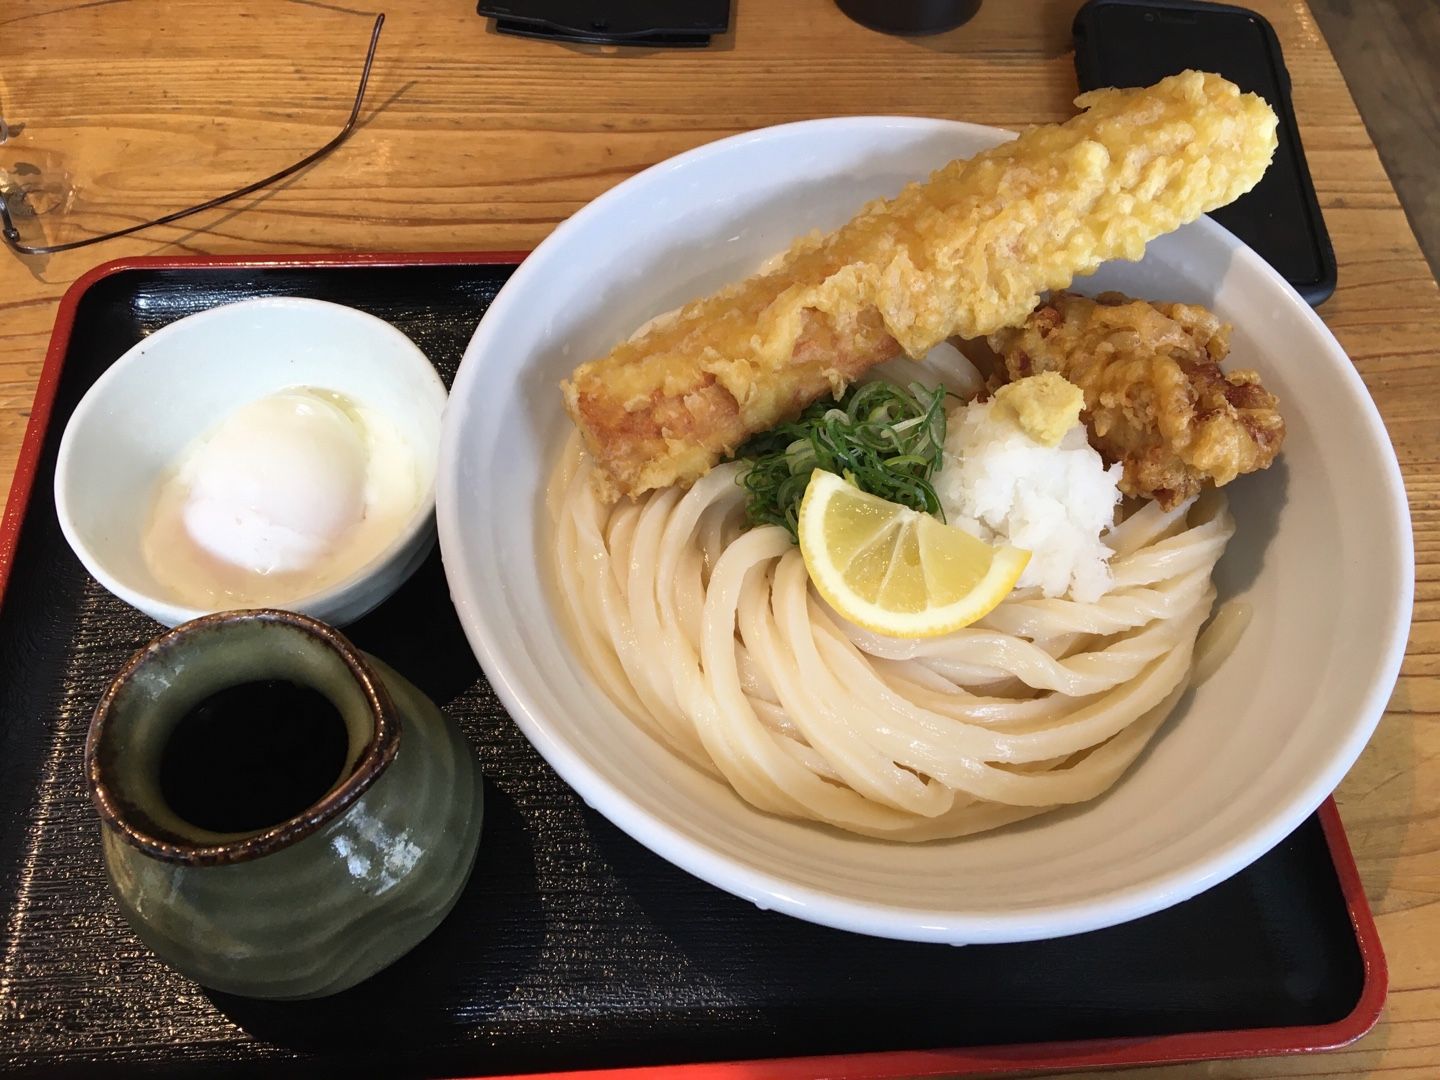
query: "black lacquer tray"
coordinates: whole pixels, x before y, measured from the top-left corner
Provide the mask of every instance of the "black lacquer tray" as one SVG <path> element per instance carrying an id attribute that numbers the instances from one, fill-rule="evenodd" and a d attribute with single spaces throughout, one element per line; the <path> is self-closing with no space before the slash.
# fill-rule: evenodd
<path id="1" fill-rule="evenodd" d="M 510 722 L 470 654 L 449 603 L 438 554 L 391 600 L 347 632 L 418 684 L 465 730 L 487 774 L 487 819 L 476 872 L 453 914 L 430 939 L 388 971 L 334 999 L 295 1004 L 260 1003 L 204 991 L 158 962 L 129 930 L 106 889 L 95 819 L 83 785 L 80 754 L 91 710 L 111 674 L 160 627 L 105 592 L 87 576 L 60 536 L 51 494 L 56 451 L 66 420 L 87 387 L 127 348 L 162 325 L 203 308 L 260 295 L 302 295 L 350 304 L 390 321 L 414 339 L 449 380 L 472 332 L 518 255 L 343 255 L 249 259 L 140 259 L 100 267 L 76 284 L 63 300 L 0 540 L 0 690 L 0 1069 L 35 1076 L 473 1076 L 601 1068 L 674 1078 L 916 1075 L 1104 1065 L 1313 1050 L 1347 1043 L 1374 1024 L 1386 991 L 1383 955 L 1332 803 L 1246 872 L 1178 907 L 1127 925 L 1062 940 L 1007 946 L 934 947 L 859 937 L 763 912 L 676 870 L 590 811 L 549 769 Z"/>

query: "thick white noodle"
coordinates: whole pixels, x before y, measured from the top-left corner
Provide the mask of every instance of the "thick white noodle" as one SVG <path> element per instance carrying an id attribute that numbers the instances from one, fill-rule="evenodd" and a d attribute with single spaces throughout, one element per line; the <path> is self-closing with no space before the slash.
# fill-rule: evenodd
<path id="1" fill-rule="evenodd" d="M 901 640 L 876 636 L 841 619 L 813 593 L 799 551 L 779 527 L 745 529 L 737 465 L 718 466 L 687 491 L 669 489 L 607 507 L 593 496 L 588 461 L 573 437 L 550 488 L 557 591 L 582 657 L 605 693 L 633 722 L 763 810 L 902 841 L 967 835 L 1100 795 L 1133 763 L 1195 676 L 1196 640 L 1215 600 L 1210 574 L 1234 529 L 1223 496 L 1213 493 L 1168 513 L 1147 504 L 1110 532 L 1115 586 L 1105 597 L 1087 604 L 1017 592 L 977 625 L 937 639 Z M 1244 620 L 1224 619 L 1206 634 L 1204 654 L 1210 665 L 1232 645 Z"/>

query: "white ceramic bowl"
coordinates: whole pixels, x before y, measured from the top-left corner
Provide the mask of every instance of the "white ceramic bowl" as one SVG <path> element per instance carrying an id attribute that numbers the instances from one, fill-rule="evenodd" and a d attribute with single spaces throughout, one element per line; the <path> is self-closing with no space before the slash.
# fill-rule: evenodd
<path id="1" fill-rule="evenodd" d="M 1258 368 L 1281 400 L 1290 433 L 1278 464 L 1231 487 L 1238 532 L 1217 573 L 1222 595 L 1247 597 L 1255 614 L 1236 653 L 1181 708 L 1137 764 L 1110 793 L 1095 802 L 975 838 L 907 847 L 766 816 L 662 749 L 612 707 L 566 641 L 548 578 L 542 489 L 569 426 L 555 383 L 577 363 L 604 353 L 646 319 L 750 272 L 799 233 L 840 225 L 867 200 L 1009 137 L 996 129 L 923 119 L 855 118 L 808 122 L 758 131 L 696 149 L 623 183 L 564 223 L 520 267 L 485 316 L 464 357 L 445 424 L 438 494 L 440 540 L 454 602 L 489 679 L 528 738 L 588 803 L 656 853 L 723 889 L 804 919 L 868 934 L 950 943 L 1013 941 L 1064 935 L 1132 919 L 1188 898 L 1248 865 L 1298 826 L 1335 787 L 1371 735 L 1395 680 L 1408 626 L 1413 572 L 1410 530 L 1400 474 L 1381 420 L 1352 365 L 1319 319 L 1279 276 L 1222 228 L 1206 219 L 1152 244 L 1142 263 L 1107 265 L 1077 288 L 1205 303 L 1234 325 L 1232 365 Z"/>
<path id="2" fill-rule="evenodd" d="M 358 310 L 318 300 L 276 297 L 248 300 L 199 312 L 163 327 L 127 351 L 93 384 L 73 413 L 60 443 L 55 480 L 55 501 L 63 534 L 88 571 L 110 592 L 170 627 L 208 612 L 170 601 L 147 568 L 140 550 L 141 530 L 162 474 L 177 463 L 181 451 L 239 406 L 293 386 L 312 386 L 336 391 L 391 418 L 419 462 L 422 499 L 401 530 L 380 554 L 345 579 L 317 593 L 297 598 L 286 607 L 339 626 L 352 621 L 382 602 L 420 565 L 434 541 L 434 479 L 446 391 L 431 362 L 405 335 L 388 323 Z"/>

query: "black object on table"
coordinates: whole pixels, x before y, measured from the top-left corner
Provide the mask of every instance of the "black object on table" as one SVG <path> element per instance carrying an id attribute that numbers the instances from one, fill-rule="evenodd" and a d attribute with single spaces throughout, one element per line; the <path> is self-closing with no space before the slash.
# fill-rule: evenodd
<path id="1" fill-rule="evenodd" d="M 449 381 L 479 319 L 513 268 L 507 265 L 365 265 L 346 266 L 147 266 L 98 277 L 81 295 L 0 614 L 0 973 L 0 1071 L 43 1077 L 176 1076 L 456 1075 L 1131 1037 L 1320 1025 L 1352 1038 L 1366 1023 L 1362 1000 L 1379 1010 L 1321 825 L 1314 817 L 1251 868 L 1188 903 L 1126 925 L 1057 941 L 959 948 L 894 942 L 842 933 L 759 910 L 672 867 L 595 814 L 553 773 L 511 722 L 474 661 L 451 607 L 438 554 L 388 602 L 346 631 L 355 642 L 404 673 L 456 720 L 472 743 L 487 779 L 487 816 L 475 873 L 451 916 L 428 941 L 387 971 L 336 998 L 282 1005 L 208 993 L 161 964 L 131 932 L 109 894 L 80 761 L 88 720 L 102 689 L 130 654 L 161 628 L 91 581 L 62 539 L 50 496 L 57 446 L 66 420 L 85 390 L 123 351 L 163 324 L 214 305 L 261 295 L 301 295 L 353 305 L 391 322 L 415 340 Z"/>
<path id="2" fill-rule="evenodd" d="M 642 46 L 649 47 L 706 47 L 714 35 L 722 34 L 729 28 L 730 0 L 533 0 L 478 0 L 477 12 L 493 19 L 496 32 L 573 44 Z"/>
<path id="3" fill-rule="evenodd" d="M 891 34 L 920 36 L 940 33 L 955 29 L 967 22 L 978 12 L 982 0 L 836 0 L 837 6 L 852 19 L 872 29 Z"/>

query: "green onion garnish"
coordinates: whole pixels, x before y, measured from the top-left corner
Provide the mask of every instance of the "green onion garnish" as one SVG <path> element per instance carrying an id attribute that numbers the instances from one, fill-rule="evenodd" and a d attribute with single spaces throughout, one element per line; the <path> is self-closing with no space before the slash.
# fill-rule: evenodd
<path id="1" fill-rule="evenodd" d="M 739 477 L 748 492 L 747 513 L 751 525 L 778 524 L 797 537 L 799 505 L 814 469 L 840 474 L 866 492 L 944 519 L 931 479 L 940 465 L 946 430 L 944 387 L 930 389 L 917 382 L 904 387 L 881 380 L 851 387 L 839 400 L 828 398 L 813 402 L 797 420 L 752 437 L 738 448 L 735 457 L 752 463 Z"/>

